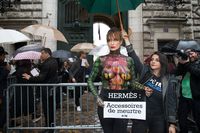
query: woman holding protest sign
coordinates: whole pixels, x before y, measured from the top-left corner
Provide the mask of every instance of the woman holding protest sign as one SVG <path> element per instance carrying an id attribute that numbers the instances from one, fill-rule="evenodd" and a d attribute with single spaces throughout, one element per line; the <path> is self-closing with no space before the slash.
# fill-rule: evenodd
<path id="1" fill-rule="evenodd" d="M 127 131 L 127 127 L 128 119 L 110 118 L 104 118 L 104 101 L 109 101 L 114 99 L 109 99 L 108 93 L 110 93 L 110 97 L 112 97 L 114 93 L 115 95 L 115 99 L 116 97 L 120 98 L 121 95 L 117 95 L 128 90 L 130 88 L 143 89 L 143 85 L 142 85 L 135 81 L 134 64 L 132 59 L 131 58 L 124 55 L 120 54 L 120 47 L 122 44 L 123 38 L 120 30 L 116 28 L 113 28 L 108 31 L 107 36 L 107 40 L 108 46 L 110 50 L 110 53 L 104 56 L 100 56 L 95 62 L 93 66 L 92 70 L 88 79 L 88 84 L 89 88 L 93 94 L 93 95 L 97 97 L 98 110 L 98 114 L 104 133 L 126 133 Z M 98 94 L 93 82 L 94 82 L 97 76 L 101 76 L 102 88 L 100 94 Z M 122 100 L 124 99 L 123 97 Z"/>
<path id="2" fill-rule="evenodd" d="M 133 58 L 134 62 L 135 62 L 136 70 L 140 76 L 140 83 L 144 84 L 145 88 L 146 100 L 146 120 L 133 120 L 132 131 L 132 133 L 147 133 L 147 131 L 151 133 L 164 133 L 168 132 L 171 133 L 175 133 L 176 131 L 176 97 L 176 90 L 175 85 L 171 79 L 169 74 L 168 73 L 168 67 L 167 69 L 168 64 L 167 57 L 163 54 L 159 52 L 154 52 L 150 57 L 151 59 L 149 63 L 150 64 L 144 65 L 141 63 L 139 58 L 136 54 L 129 41 L 128 35 L 124 30 L 122 33 L 125 41 L 128 53 L 129 56 Z"/>

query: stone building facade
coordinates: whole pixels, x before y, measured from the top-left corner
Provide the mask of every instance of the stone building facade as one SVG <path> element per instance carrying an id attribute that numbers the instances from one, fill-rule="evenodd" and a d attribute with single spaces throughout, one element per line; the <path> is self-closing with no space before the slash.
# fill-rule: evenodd
<path id="1" fill-rule="evenodd" d="M 132 41 L 134 47 L 142 59 L 143 56 L 144 58 L 148 56 L 155 51 L 159 50 L 163 45 L 170 41 L 178 39 L 193 39 L 200 40 L 200 11 L 199 0 L 183 0 L 181 5 L 177 5 L 177 10 L 175 13 L 172 6 L 168 6 L 166 2 L 168 0 L 146 0 L 146 4 L 144 4 L 136 9 L 135 11 L 129 11 L 129 27 L 135 32 L 134 36 L 131 41 Z"/>
<path id="2" fill-rule="evenodd" d="M 173 40 L 180 39 L 193 39 L 200 40 L 200 11 L 199 0 L 182 0 L 184 4 L 178 5 L 176 13 L 171 6 L 167 6 L 166 1 L 168 0 L 145 0 L 147 4 L 141 4 L 136 10 L 132 10 L 128 12 L 128 26 L 133 32 L 131 37 L 131 41 L 136 52 L 140 55 L 141 59 L 145 58 L 149 55 L 154 51 L 158 50 L 166 43 Z M 50 22 L 50 26 L 57 27 L 58 23 L 58 4 L 68 0 L 20 0 L 20 2 L 17 6 L 13 6 L 10 10 L 0 15 L 0 27 L 7 28 L 15 29 L 19 30 L 29 25 L 38 23 L 47 24 Z M 47 40 L 47 47 L 49 47 L 53 50 L 57 49 L 56 43 L 55 41 Z M 10 47 L 6 49 L 12 51 L 15 49 L 14 46 L 6 46 L 4 47 Z"/>
<path id="3" fill-rule="evenodd" d="M 7 9 L 4 13 L 0 13 L 0 27 L 6 29 L 12 29 L 19 30 L 19 31 L 27 26 L 31 25 L 32 24 L 41 24 L 48 25 L 49 22 L 50 24 L 50 26 L 57 27 L 57 0 L 18 0 L 18 3 L 15 5 L 14 3 L 11 8 Z M 4 47 L 10 54 L 19 47 L 28 44 L 26 43 L 19 43 L 15 44 L 9 44 L 11 45 L 6 44 L 2 44 L 0 45 L 4 45 Z M 46 47 L 50 47 L 53 50 L 57 49 L 56 48 L 56 42 L 51 40 L 48 40 L 47 38 Z M 34 37 L 27 34 L 31 39 L 36 39 L 34 40 L 39 41 L 42 39 L 39 37 Z"/>

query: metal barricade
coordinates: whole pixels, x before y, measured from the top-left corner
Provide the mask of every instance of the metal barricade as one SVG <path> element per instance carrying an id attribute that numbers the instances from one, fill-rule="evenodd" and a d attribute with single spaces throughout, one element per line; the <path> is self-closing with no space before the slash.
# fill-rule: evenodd
<path id="1" fill-rule="evenodd" d="M 11 84 L 7 89 L 7 104 L 7 132 L 17 131 L 24 130 L 32 130 L 36 131 L 46 130 L 55 131 L 55 132 L 63 130 L 87 130 L 87 133 L 98 132 L 102 132 L 96 109 L 97 108 L 96 101 L 95 97 L 87 90 L 87 83 L 60 83 L 58 84 Z M 76 110 L 75 101 L 76 92 L 75 89 L 80 89 L 80 105 L 82 109 L 80 112 Z M 97 87 L 101 86 L 101 83 L 95 83 L 96 88 Z M 86 89 L 88 93 L 81 93 Z M 73 95 L 70 95 L 72 90 Z"/>
<path id="2" fill-rule="evenodd" d="M 8 76 L 7 81 L 7 86 L 8 86 L 12 84 L 16 83 L 16 76 Z"/>

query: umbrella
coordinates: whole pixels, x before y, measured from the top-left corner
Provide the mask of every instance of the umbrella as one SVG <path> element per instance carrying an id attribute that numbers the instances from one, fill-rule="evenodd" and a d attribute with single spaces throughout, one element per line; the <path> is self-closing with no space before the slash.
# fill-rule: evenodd
<path id="1" fill-rule="evenodd" d="M 64 36 L 60 31 L 53 27 L 47 26 L 48 25 L 34 24 L 36 25 L 32 25 L 28 26 L 21 30 L 21 31 L 29 33 L 33 35 L 40 36 L 44 38 L 45 39 L 47 38 L 53 40 L 57 40 L 62 41 L 68 43 L 68 42 Z M 44 43 L 45 45 L 45 40 Z"/>
<path id="2" fill-rule="evenodd" d="M 144 0 L 80 0 L 80 2 L 83 8 L 84 7 L 88 12 L 93 13 L 100 13 L 109 15 L 113 15 L 117 13 L 118 13 L 120 21 L 121 29 L 123 29 L 123 24 L 122 26 L 120 11 L 124 12 L 125 11 L 132 10 L 130 9 L 135 9 L 139 4 L 144 2 Z"/>
<path id="3" fill-rule="evenodd" d="M 33 60 L 31 59 L 40 59 L 41 52 L 40 54 L 40 52 L 32 51 L 25 51 L 27 52 L 18 53 L 13 59 L 14 60 L 18 60 L 29 59 Z"/>
<path id="4" fill-rule="evenodd" d="M 13 44 L 11 43 L 23 42 L 30 41 L 30 38 L 28 37 L 22 33 L 18 31 L 9 29 L 0 29 L 0 43 L 8 43 Z"/>
<path id="5" fill-rule="evenodd" d="M 169 43 L 165 44 L 161 50 L 163 52 L 171 53 L 175 53 L 180 51 L 183 50 L 183 51 L 187 49 L 193 49 L 197 51 L 200 51 L 200 43 L 195 40 L 176 40 L 174 41 L 173 41 Z"/>
<path id="6" fill-rule="evenodd" d="M 19 53 L 27 51 L 35 51 L 39 52 L 43 49 L 41 48 L 44 48 L 41 44 L 37 43 L 33 44 L 31 44 L 23 46 L 19 48 L 14 52 L 13 56 L 14 56 Z"/>
<path id="7" fill-rule="evenodd" d="M 57 58 L 65 59 L 72 58 L 72 53 L 68 51 L 64 50 L 57 50 L 53 52 L 52 53 L 52 57 Z"/>
<path id="8" fill-rule="evenodd" d="M 72 47 L 71 50 L 73 52 L 78 52 L 82 51 L 87 53 L 93 49 L 94 47 L 95 49 L 95 45 L 91 43 L 85 43 L 87 42 L 83 43 L 79 43 Z"/>
<path id="9" fill-rule="evenodd" d="M 108 45 L 104 44 L 105 45 L 101 45 L 97 47 L 96 47 L 89 52 L 89 55 L 100 56 L 106 55 L 110 53 L 110 51 Z M 126 56 L 128 56 L 127 51 L 125 47 L 121 46 L 120 49 L 120 53 Z"/>

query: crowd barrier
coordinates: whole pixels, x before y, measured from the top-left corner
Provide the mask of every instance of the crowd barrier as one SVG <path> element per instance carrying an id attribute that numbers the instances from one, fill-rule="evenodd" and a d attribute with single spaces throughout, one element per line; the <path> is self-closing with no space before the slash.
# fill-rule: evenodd
<path id="1" fill-rule="evenodd" d="M 6 96 L 7 101 L 8 101 L 6 106 L 7 110 L 7 132 L 18 131 L 26 130 L 39 132 L 45 130 L 52 130 L 58 132 L 62 130 L 66 131 L 75 130 L 89 130 L 86 132 L 102 132 L 99 120 L 97 114 L 96 110 L 97 106 L 95 97 L 87 90 L 87 83 L 60 83 L 58 84 L 10 84 L 7 89 Z M 82 109 L 81 111 L 76 111 L 75 100 L 75 87 L 78 86 L 82 95 L 80 95 L 80 105 Z M 96 88 L 101 88 L 101 83 L 95 83 Z"/>

